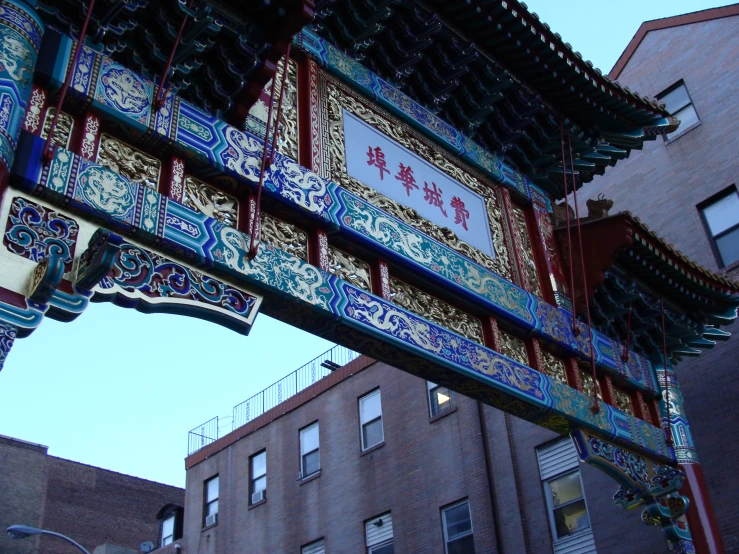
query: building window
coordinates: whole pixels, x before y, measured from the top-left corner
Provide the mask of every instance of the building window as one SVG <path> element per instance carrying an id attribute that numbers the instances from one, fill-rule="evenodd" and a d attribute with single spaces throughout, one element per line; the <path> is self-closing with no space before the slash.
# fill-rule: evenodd
<path id="1" fill-rule="evenodd" d="M 376 517 L 366 522 L 366 545 L 368 554 L 394 554 L 393 531 L 393 525 L 391 513 L 387 513 Z"/>
<path id="2" fill-rule="evenodd" d="M 360 422 L 361 430 L 362 450 L 366 450 L 371 447 L 383 442 L 384 438 L 382 419 L 381 398 L 380 389 L 360 398 Z"/>
<path id="3" fill-rule="evenodd" d="M 319 540 L 311 543 L 302 547 L 301 550 L 301 554 L 325 554 L 325 550 L 324 539 Z"/>
<path id="4" fill-rule="evenodd" d="M 300 432 L 301 472 L 301 478 L 305 478 L 320 471 L 319 429 L 319 424 L 317 422 L 299 431 Z"/>
<path id="5" fill-rule="evenodd" d="M 568 438 L 537 448 L 537 454 L 541 479 L 543 484 L 550 526 L 553 538 L 555 552 L 561 550 L 566 544 L 576 541 L 578 547 L 591 548 L 594 553 L 594 541 L 583 490 L 579 468 L 579 459 L 572 441 Z"/>
<path id="6" fill-rule="evenodd" d="M 674 132 L 664 136 L 665 141 L 672 141 L 701 123 L 684 82 L 682 80 L 657 95 L 658 99 L 665 103 L 666 109 L 671 116 L 676 116 L 681 122 L 679 128 Z"/>
<path id="7" fill-rule="evenodd" d="M 735 184 L 726 189 L 698 206 L 711 242 L 719 267 L 727 267 L 739 261 L 739 195 Z"/>
<path id="8" fill-rule="evenodd" d="M 255 504 L 266 499 L 266 486 L 267 482 L 266 473 L 266 450 L 251 457 L 250 465 L 251 467 L 251 481 L 250 485 L 251 497 L 251 504 Z"/>
<path id="9" fill-rule="evenodd" d="M 431 382 L 427 381 L 427 385 L 430 415 L 432 417 L 450 411 L 454 408 L 454 399 L 453 392 L 444 387 Z"/>
<path id="10" fill-rule="evenodd" d="M 204 526 L 209 526 L 215 524 L 217 521 L 219 492 L 219 477 L 215 476 L 205 482 L 205 499 L 204 522 Z"/>
<path id="11" fill-rule="evenodd" d="M 175 516 L 174 514 L 162 521 L 162 536 L 161 545 L 162 547 L 172 543 L 174 540 Z"/>
<path id="12" fill-rule="evenodd" d="M 442 520 L 446 554 L 474 554 L 475 552 L 469 502 L 465 500 L 442 510 Z"/>

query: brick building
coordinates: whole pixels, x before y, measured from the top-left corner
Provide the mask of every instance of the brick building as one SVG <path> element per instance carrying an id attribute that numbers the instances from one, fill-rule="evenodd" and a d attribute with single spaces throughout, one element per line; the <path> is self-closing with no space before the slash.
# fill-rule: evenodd
<path id="1" fill-rule="evenodd" d="M 735 96 L 739 83 L 739 3 L 730 6 L 645 22 L 627 47 L 609 76 L 622 84 L 665 101 L 669 110 L 683 121 L 676 133 L 649 143 L 582 189 L 580 201 L 603 195 L 614 202 L 611 213 L 627 210 L 650 224 L 651 228 L 684 254 L 707 268 L 724 272 L 731 278 L 739 278 L 739 163 L 736 152 L 739 135 L 739 117 Z M 739 430 L 737 423 L 737 369 L 739 365 L 739 344 L 730 340 L 727 345 L 677 365 L 677 371 L 707 482 L 727 551 L 739 552 L 739 482 L 734 476 Z M 739 331 L 739 326 L 735 324 L 725 329 L 735 334 Z"/>
<path id="2" fill-rule="evenodd" d="M 58 539 L 43 536 L 21 540 L 11 540 L 4 531 L 9 525 L 22 524 L 58 532 L 73 538 L 91 552 L 98 546 L 108 543 L 138 550 L 138 546 L 145 541 L 160 542 L 160 510 L 168 504 L 183 506 L 185 490 L 48 455 L 47 447 L 0 435 L 0 527 L 3 531 L 0 535 L 0 551 L 4 554 L 73 554 L 79 551 L 69 544 Z"/>
<path id="3" fill-rule="evenodd" d="M 365 357 L 360 357 L 289 399 L 188 457 L 183 551 L 203 554 L 270 553 L 380 553 L 396 552 L 441 553 L 465 553 L 476 553 L 623 552 L 625 531 L 644 554 L 669 552 L 660 529 L 640 524 L 638 510 L 627 512 L 613 504 L 614 482 L 603 473 L 587 465 L 579 465 L 571 441 L 532 424 Z M 547 500 L 550 491 L 561 493 L 559 507 Z"/>

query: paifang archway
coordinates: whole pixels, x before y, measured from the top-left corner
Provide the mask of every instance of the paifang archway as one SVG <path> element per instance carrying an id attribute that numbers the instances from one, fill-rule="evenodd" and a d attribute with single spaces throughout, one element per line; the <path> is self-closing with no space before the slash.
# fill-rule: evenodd
<path id="1" fill-rule="evenodd" d="M 674 466 L 698 462 L 670 364 L 654 365 L 643 352 L 654 338 L 647 329 L 641 349 L 626 350 L 620 339 L 595 330 L 574 334 L 570 298 L 589 293 L 580 282 L 570 294 L 556 238 L 549 197 L 560 192 L 550 180 L 535 183 L 313 33 L 301 33 L 298 56 L 286 67 L 292 84 L 281 122 L 281 147 L 266 173 L 258 255 L 249 261 L 249 230 L 255 211 L 266 115 L 257 104 L 235 127 L 171 92 L 154 108 L 155 83 L 86 45 L 69 71 L 72 86 L 62 122 L 51 137 L 58 143 L 50 160 L 43 159 L 51 99 L 65 79 L 75 49 L 71 37 L 49 29 L 26 6 L 8 4 L 25 26 L 0 17 L 0 31 L 19 40 L 24 54 L 0 83 L 12 98 L 5 130 L 0 221 L 5 222 L 0 304 L 2 362 L 15 339 L 33 331 L 45 316 L 72 321 L 94 298 L 145 311 L 166 311 L 206 318 L 246 334 L 260 309 L 273 317 L 562 434 L 572 433 L 582 460 L 605 469 L 623 485 L 616 498 L 625 507 L 646 506 L 645 520 L 660 523 L 676 546 L 689 551 L 691 536 L 683 517 L 689 503 L 677 494 L 686 475 Z M 361 132 L 347 132 L 352 123 L 372 130 L 384 144 L 427 168 L 433 178 L 455 180 L 458 190 L 456 214 L 464 193 L 480 198 L 492 249 L 488 254 L 460 239 L 461 229 L 451 231 L 377 190 L 350 167 Z M 712 325 L 730 322 L 736 315 L 733 284 L 703 275 L 704 285 L 671 295 L 667 314 L 676 332 L 670 339 L 670 361 L 692 353 L 693 345 L 724 336 Z M 617 260 L 625 245 L 614 244 L 589 283 L 606 297 L 619 290 L 631 301 L 649 304 L 655 300 L 636 281 L 647 279 Z M 675 129 L 658 107 L 647 106 L 648 117 L 638 125 L 604 134 L 611 143 L 598 157 L 637 146 L 648 136 Z M 578 365 L 592 356 L 598 369 L 602 400 L 596 412 L 587 387 L 599 388 Z M 659 276 L 699 271 L 658 253 Z M 699 319 L 683 317 L 693 307 L 679 294 L 710 297 Z M 577 150 L 582 130 L 568 119 L 566 131 Z M 366 166 L 380 170 L 378 152 L 371 146 Z M 666 443 L 662 420 L 674 429 L 675 449 Z M 408 197 L 421 185 L 399 176 Z M 649 235 L 646 251 L 660 251 L 659 239 Z M 671 412 L 664 410 L 663 389 L 668 387 Z M 605 269 L 618 261 L 620 269 L 607 278 Z M 424 183 L 427 197 L 443 191 Z M 226 113 L 233 121 L 244 109 Z"/>

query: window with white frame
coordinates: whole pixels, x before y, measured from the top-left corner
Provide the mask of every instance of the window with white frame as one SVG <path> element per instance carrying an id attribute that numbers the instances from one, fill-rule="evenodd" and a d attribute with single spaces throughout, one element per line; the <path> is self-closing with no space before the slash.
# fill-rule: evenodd
<path id="1" fill-rule="evenodd" d="M 664 136 L 665 141 L 672 141 L 700 124 L 700 120 L 696 111 L 684 82 L 681 80 L 674 84 L 664 91 L 658 94 L 657 98 L 665 103 L 666 109 L 671 116 L 676 116 L 680 121 L 680 125 L 678 129 L 672 133 Z"/>
<path id="2" fill-rule="evenodd" d="M 464 500 L 448 507 L 442 509 L 442 519 L 445 550 L 446 554 L 475 554 L 475 550 L 473 536 L 473 531 L 470 510 L 468 501 Z"/>
<path id="3" fill-rule="evenodd" d="M 362 450 L 366 450 L 384 441 L 384 435 L 382 418 L 381 397 L 379 389 L 360 398 L 359 402 L 360 420 Z"/>
<path id="4" fill-rule="evenodd" d="M 176 516 L 173 514 L 163 520 L 162 525 L 162 537 L 160 546 L 165 546 L 172 543 L 174 540 L 175 526 L 175 522 Z"/>
<path id="5" fill-rule="evenodd" d="M 317 473 L 320 469 L 319 431 L 319 424 L 316 422 L 301 430 L 300 431 L 300 442 L 301 464 L 300 473 L 301 479 Z"/>
<path id="6" fill-rule="evenodd" d="M 739 194 L 734 184 L 699 205 L 698 207 L 705 225 L 719 267 L 724 268 L 730 266 L 739 261 Z"/>
<path id="7" fill-rule="evenodd" d="M 215 476 L 205 482 L 204 487 L 205 506 L 204 511 L 204 526 L 208 526 L 216 523 L 217 522 L 219 491 L 219 477 Z"/>
<path id="8" fill-rule="evenodd" d="M 267 483 L 266 472 L 266 450 L 252 456 L 250 463 L 251 474 L 250 487 L 250 503 L 253 504 L 260 502 L 266 499 L 266 487 Z"/>
<path id="9" fill-rule="evenodd" d="M 595 545 L 586 504 L 579 468 L 579 458 L 571 440 L 567 438 L 537 448 L 537 455 L 553 541 L 553 550 L 555 554 L 571 552 L 595 553 Z"/>
<path id="10" fill-rule="evenodd" d="M 454 406 L 454 399 L 453 392 L 446 388 L 429 381 L 427 381 L 427 385 L 430 415 L 432 417 L 452 410 Z"/>
<path id="11" fill-rule="evenodd" d="M 369 520 L 365 523 L 366 533 L 366 540 L 367 554 L 394 554 L 393 529 L 393 525 L 391 513 L 389 512 Z"/>
<path id="12" fill-rule="evenodd" d="M 302 547 L 301 550 L 301 554 L 325 554 L 325 547 L 324 540 L 320 539 Z"/>

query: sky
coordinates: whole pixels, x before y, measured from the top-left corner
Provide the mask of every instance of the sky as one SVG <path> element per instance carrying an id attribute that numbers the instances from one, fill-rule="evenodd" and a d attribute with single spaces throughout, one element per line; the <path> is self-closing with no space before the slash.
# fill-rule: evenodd
<path id="1" fill-rule="evenodd" d="M 51 455 L 184 488 L 188 431 L 215 416 L 231 417 L 231 408 L 330 348 L 332 344 L 259 314 L 248 338 L 214 324 L 191 318 L 162 314 L 146 315 L 109 304 L 93 304 L 71 324 L 46 319 L 30 337 L 16 341 L 0 375 L 0 434 L 48 446 Z M 528 0 L 526 4 L 578 51 L 606 73 L 610 70 L 642 22 L 733 3 L 692 0 L 622 0 L 616 3 L 587 0 Z"/>

